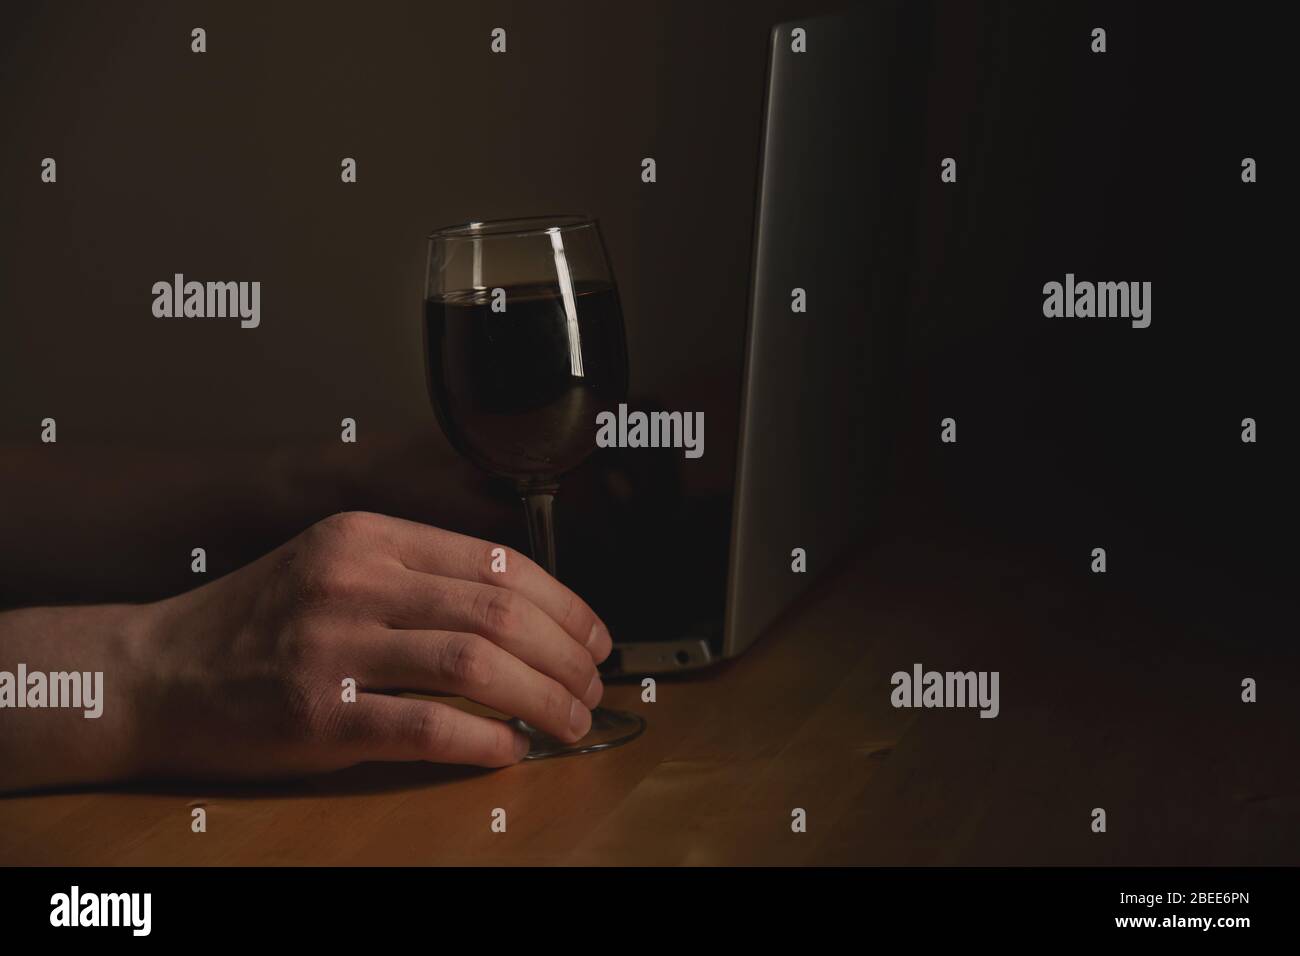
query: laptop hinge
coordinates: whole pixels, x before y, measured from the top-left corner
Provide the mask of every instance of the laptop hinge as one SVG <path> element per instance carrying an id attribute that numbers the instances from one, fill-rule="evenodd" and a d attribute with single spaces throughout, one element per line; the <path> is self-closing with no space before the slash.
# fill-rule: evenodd
<path id="1" fill-rule="evenodd" d="M 706 639 L 621 644 L 615 644 L 608 660 L 599 668 L 603 674 L 635 676 L 639 674 L 653 674 L 692 669 L 709 665 L 717 659 Z"/>

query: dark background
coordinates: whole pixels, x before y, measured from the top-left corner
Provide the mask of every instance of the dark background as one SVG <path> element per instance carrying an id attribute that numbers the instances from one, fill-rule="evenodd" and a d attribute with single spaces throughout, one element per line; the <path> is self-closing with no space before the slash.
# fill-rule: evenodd
<path id="1" fill-rule="evenodd" d="M 848 6 L 834 3 L 377 3 L 358 5 L 7 4 L 0 25 L 4 149 L 0 153 L 0 286 L 1 598 L 4 603 L 155 597 L 191 586 L 189 548 L 206 544 L 211 576 L 237 567 L 333 509 L 368 507 L 521 544 L 522 526 L 510 493 L 453 458 L 425 397 L 418 328 L 426 232 L 465 219 L 579 211 L 600 217 L 626 309 L 634 404 L 707 411 L 706 458 L 594 456 L 563 491 L 561 553 L 637 544 L 652 561 L 684 552 L 707 582 L 719 571 L 726 528 L 700 527 L 698 546 L 653 533 L 654 495 L 724 496 L 731 482 L 768 34 L 773 23 Z M 903 193 L 904 221 L 862 224 L 863 234 L 909 245 L 908 306 L 893 322 L 885 519 L 966 527 L 1023 561 L 1076 575 L 1097 545 L 1108 548 L 1107 587 L 1223 609 L 1205 620 L 1283 639 L 1275 608 L 1293 589 L 1294 406 L 1281 140 L 1290 123 L 1284 33 L 1268 6 L 914 3 L 923 26 L 895 53 L 914 90 L 892 121 L 916 161 L 909 175 L 878 187 Z M 262 280 L 262 328 L 152 318 L 150 285 L 177 272 L 196 279 Z M 1153 325 L 1133 330 L 1124 319 L 1044 319 L 1041 286 L 1070 272 L 1089 280 L 1152 281 Z M 641 517 L 642 536 L 619 539 L 601 517 Z M 361 443 L 339 446 L 341 417 L 358 420 Z M 59 445 L 39 444 L 39 421 L 58 418 Z M 939 444 L 939 419 L 958 419 L 958 445 Z M 339 183 L 339 160 L 356 157 L 360 183 Z M 489 30 L 507 28 L 509 53 L 489 54 Z M 958 158 L 958 184 L 938 181 L 943 156 Z M 1108 53 L 1089 53 L 1091 27 L 1108 29 Z M 58 184 L 39 183 L 42 157 L 58 159 Z M 1259 444 L 1239 442 L 1244 416 L 1258 419 Z M 208 53 L 190 53 L 191 27 L 207 28 Z M 1242 157 L 1259 161 L 1259 183 L 1240 182 Z M 658 160 L 658 183 L 639 181 L 643 156 Z"/>
<path id="2" fill-rule="evenodd" d="M 769 27 L 795 8 L 790 4 L 641 6 L 594 3 L 458 3 L 138 5 L 127 12 L 94 5 L 6 5 L 3 38 L 5 136 L 1 297 L 0 436 L 10 460 L 3 529 L 27 544 L 2 556 L 7 602 L 151 597 L 190 586 L 189 548 L 206 544 L 213 575 L 234 568 L 333 510 L 367 507 L 520 544 L 524 527 L 511 493 L 455 458 L 438 428 L 426 394 L 418 323 L 428 231 L 455 221 L 581 211 L 600 218 L 625 305 L 634 403 L 707 411 L 706 457 L 686 471 L 679 456 L 633 461 L 637 489 L 684 482 L 716 496 L 730 491 Z M 149 286 L 179 270 L 194 278 L 261 279 L 263 323 L 255 330 L 154 319 Z M 576 553 L 612 493 L 591 474 L 567 480 L 561 505 L 562 552 Z M 46 154 L 58 159 L 59 183 L 46 187 L 29 174 Z M 59 422 L 59 446 L 33 444 L 46 415 Z M 726 545 L 713 520 L 707 561 L 717 570 Z M 339 420 L 357 419 L 360 444 L 340 446 Z M 498 25 L 508 30 L 508 54 L 489 53 L 489 32 Z M 359 183 L 339 183 L 342 157 L 358 160 Z M 190 53 L 190 29 L 207 29 L 208 53 Z M 640 182 L 644 156 L 658 162 L 658 184 Z"/>

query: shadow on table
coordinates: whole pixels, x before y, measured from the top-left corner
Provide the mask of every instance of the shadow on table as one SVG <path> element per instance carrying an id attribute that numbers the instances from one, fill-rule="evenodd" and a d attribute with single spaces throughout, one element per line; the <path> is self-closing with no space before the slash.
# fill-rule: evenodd
<path id="1" fill-rule="evenodd" d="M 298 798 L 314 796 L 359 796 L 425 788 L 454 782 L 497 772 L 493 769 L 415 762 L 411 763 L 368 763 L 329 773 L 297 778 L 239 783 L 193 780 L 146 780 L 110 787 L 75 787 L 36 791 L 26 791 L 0 795 L 0 800 L 45 794 L 91 792 L 149 795 L 193 796 L 192 805 L 199 806 L 212 799 L 257 799 Z"/>

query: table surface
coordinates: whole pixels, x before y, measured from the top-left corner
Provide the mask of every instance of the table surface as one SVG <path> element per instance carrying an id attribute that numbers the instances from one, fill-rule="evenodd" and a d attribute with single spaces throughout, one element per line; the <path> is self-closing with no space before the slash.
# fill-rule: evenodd
<path id="1" fill-rule="evenodd" d="M 1069 583 L 1030 562 L 997 559 L 984 547 L 961 549 L 904 535 L 849 559 L 744 656 L 710 671 L 659 679 L 656 702 L 643 704 L 637 683 L 611 684 L 605 703 L 644 712 L 649 729 L 632 744 L 610 751 L 486 771 L 425 765 L 370 765 L 287 785 L 229 788 L 199 784 L 0 798 L 0 864 L 146 865 L 549 864 L 981 864 L 1293 864 L 1300 861 L 1295 670 L 1279 643 L 1185 632 L 1122 590 L 1100 591 L 1084 575 Z M 894 709 L 889 676 L 918 662 L 930 670 L 999 670 L 1001 714 L 982 720 L 974 709 Z M 1241 675 L 1260 679 L 1260 702 L 1240 702 Z M 191 808 L 207 809 L 207 833 L 191 832 Z M 1107 832 L 1091 832 L 1095 807 L 1107 810 Z M 807 832 L 792 832 L 793 809 L 806 811 Z M 504 834 L 490 828 L 496 808 L 507 811 Z"/>

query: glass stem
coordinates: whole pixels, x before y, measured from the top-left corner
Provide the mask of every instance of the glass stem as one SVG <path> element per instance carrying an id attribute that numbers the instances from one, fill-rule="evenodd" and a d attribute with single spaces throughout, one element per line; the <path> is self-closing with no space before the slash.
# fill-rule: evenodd
<path id="1" fill-rule="evenodd" d="M 553 502 L 559 485 L 551 484 L 524 485 L 520 484 L 519 491 L 525 511 L 532 557 L 551 577 L 556 577 L 556 551 L 553 512 Z"/>

